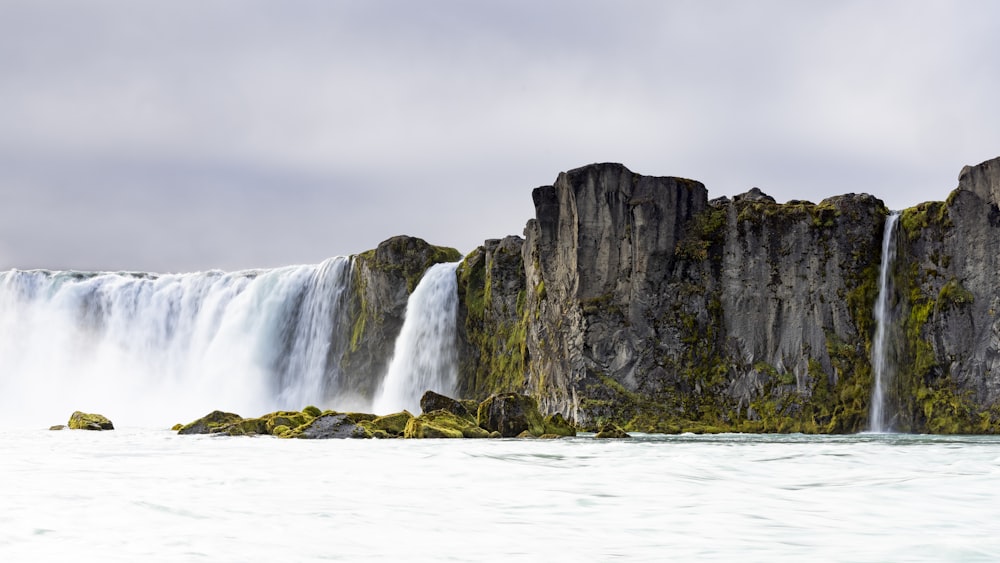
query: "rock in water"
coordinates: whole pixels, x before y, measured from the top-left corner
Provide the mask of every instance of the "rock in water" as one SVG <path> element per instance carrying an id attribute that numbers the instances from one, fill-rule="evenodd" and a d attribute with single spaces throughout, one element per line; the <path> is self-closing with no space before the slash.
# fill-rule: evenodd
<path id="1" fill-rule="evenodd" d="M 372 436 L 367 430 L 348 414 L 342 414 L 328 413 L 320 416 L 282 436 L 284 437 L 306 439 L 334 439 L 357 438 L 371 438 Z"/>
<path id="2" fill-rule="evenodd" d="M 404 438 L 488 438 L 490 433 L 477 425 L 470 417 L 463 417 L 443 409 L 423 414 L 408 421 L 403 434 Z"/>
<path id="3" fill-rule="evenodd" d="M 208 434 L 218 432 L 223 428 L 230 425 L 243 420 L 239 415 L 216 410 L 182 427 L 177 433 L 182 435 L 191 434 Z"/>
<path id="4" fill-rule="evenodd" d="M 576 436 L 576 428 L 559 413 L 545 417 L 544 424 L 545 435 L 552 435 L 561 437 Z"/>
<path id="5" fill-rule="evenodd" d="M 110 420 L 102 415 L 98 414 L 94 414 L 84 413 L 80 411 L 75 411 L 71 416 L 68 423 L 69 429 L 100 430 L 113 430 L 114 426 Z"/>
<path id="6" fill-rule="evenodd" d="M 497 431 L 504 437 L 515 437 L 527 431 L 534 436 L 540 436 L 546 433 L 542 417 L 538 409 L 537 403 L 534 398 L 514 393 L 507 393 L 491 396 L 482 403 L 478 410 L 478 421 L 480 426 L 489 431 Z"/>
<path id="7" fill-rule="evenodd" d="M 372 421 L 372 425 L 379 430 L 383 431 L 390 436 L 395 437 L 402 436 L 410 419 L 414 418 L 412 414 L 405 410 L 401 412 L 378 417 Z"/>
<path id="8" fill-rule="evenodd" d="M 599 431 L 595 436 L 595 438 L 604 439 L 617 439 L 630 438 L 631 436 L 618 426 L 612 423 L 606 423 L 600 427 Z"/>

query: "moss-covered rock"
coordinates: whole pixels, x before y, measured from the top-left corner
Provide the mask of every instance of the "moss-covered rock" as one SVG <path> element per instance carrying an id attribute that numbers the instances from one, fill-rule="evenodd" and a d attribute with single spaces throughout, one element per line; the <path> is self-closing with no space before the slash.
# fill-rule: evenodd
<path id="1" fill-rule="evenodd" d="M 322 411 L 317 407 L 311 405 L 302 409 L 302 412 L 309 415 L 310 417 L 315 418 L 321 415 Z"/>
<path id="2" fill-rule="evenodd" d="M 98 430 L 113 430 L 114 427 L 111 421 L 102 415 L 98 414 L 84 413 L 80 411 L 75 411 L 71 416 L 67 426 L 71 429 Z"/>
<path id="3" fill-rule="evenodd" d="M 403 438 L 488 438 L 490 433 L 476 425 L 473 421 L 466 417 L 459 416 L 446 410 L 439 410 L 428 413 L 424 413 L 417 417 L 412 418 L 408 421 L 404 430 Z"/>
<path id="4" fill-rule="evenodd" d="M 595 437 L 601 439 L 615 439 L 630 438 L 631 436 L 620 427 L 612 423 L 607 423 L 602 425 Z"/>
<path id="5" fill-rule="evenodd" d="M 456 415 L 465 417 L 474 416 L 470 413 L 462 402 L 447 396 L 429 390 L 424 393 L 420 400 L 420 406 L 423 413 L 428 413 L 439 410 L 446 410 Z"/>
<path id="6" fill-rule="evenodd" d="M 172 431 L 178 431 L 185 426 L 181 423 L 174 424 L 171 428 Z"/>
<path id="7" fill-rule="evenodd" d="M 378 417 L 372 421 L 374 427 L 394 437 L 402 436 L 409 421 L 414 416 L 409 412 L 405 410 L 401 412 Z"/>
<path id="8" fill-rule="evenodd" d="M 563 417 L 561 413 L 557 413 L 545 417 L 543 421 L 545 435 L 566 436 L 576 436 L 576 428 Z"/>
<path id="9" fill-rule="evenodd" d="M 51 431 L 57 431 L 62 430 L 66 428 L 66 425 L 54 425 L 49 427 L 50 432 Z"/>
<path id="10" fill-rule="evenodd" d="M 216 433 L 226 426 L 244 420 L 240 415 L 216 410 L 200 418 L 185 425 L 178 430 L 178 434 L 184 435 L 193 434 L 207 434 Z"/>
<path id="11" fill-rule="evenodd" d="M 478 420 L 479 426 L 489 431 L 499 431 L 503 437 L 514 437 L 526 431 L 535 436 L 540 436 L 546 433 L 543 419 L 538 409 L 537 402 L 531 397 L 514 393 L 507 393 L 491 396 L 481 403 L 478 410 Z"/>

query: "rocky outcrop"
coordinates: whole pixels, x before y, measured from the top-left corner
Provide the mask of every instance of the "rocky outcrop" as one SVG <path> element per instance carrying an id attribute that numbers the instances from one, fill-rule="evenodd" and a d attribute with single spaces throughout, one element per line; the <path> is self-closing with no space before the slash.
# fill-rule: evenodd
<path id="1" fill-rule="evenodd" d="M 391 358 L 395 340 L 401 330 L 408 298 L 427 269 L 434 264 L 460 260 L 461 254 L 453 248 L 435 246 L 415 237 L 397 236 L 380 243 L 378 247 L 353 257 L 352 288 L 347 298 L 346 308 L 349 321 L 342 329 L 345 333 L 339 337 L 345 344 L 340 369 L 342 382 L 340 395 L 354 395 L 364 402 L 372 398 Z"/>
<path id="2" fill-rule="evenodd" d="M 468 256 L 459 269 L 460 317 L 465 319 L 462 392 L 481 399 L 491 393 L 517 391 L 537 398 L 543 412 L 557 412 L 593 430 L 606 420 L 641 430 L 664 431 L 736 429 L 753 430 L 850 431 L 860 428 L 866 416 L 870 374 L 867 359 L 885 206 L 872 196 L 848 194 L 815 204 L 802 201 L 779 204 L 757 188 L 735 197 L 710 200 L 703 184 L 680 178 L 640 176 L 617 164 L 596 164 L 561 174 L 553 185 L 533 190 L 536 216 L 525 228 L 525 237 L 491 241 Z"/>
<path id="3" fill-rule="evenodd" d="M 458 269 L 458 290 L 460 295 L 458 317 L 460 341 L 459 358 L 461 375 L 457 391 L 460 396 L 471 397 L 481 400 L 493 393 L 521 391 L 525 388 L 528 361 L 527 332 L 531 320 L 528 316 L 525 270 L 522 254 L 523 241 L 520 237 L 509 236 L 503 239 L 490 240 L 466 256 Z"/>
<path id="4" fill-rule="evenodd" d="M 73 429 L 93 430 L 97 431 L 114 429 L 113 423 L 109 419 L 102 415 L 98 414 L 84 413 L 80 411 L 75 411 L 71 416 L 68 422 L 68 428 Z"/>
<path id="5" fill-rule="evenodd" d="M 1000 286 L 996 281 L 1000 266 L 1000 158 L 962 169 L 958 186 L 944 202 L 928 202 L 903 211 L 900 216 L 893 284 L 895 329 L 892 336 L 895 377 L 892 383 L 890 411 L 896 413 L 892 428 L 903 431 L 953 433 L 1000 432 Z"/>

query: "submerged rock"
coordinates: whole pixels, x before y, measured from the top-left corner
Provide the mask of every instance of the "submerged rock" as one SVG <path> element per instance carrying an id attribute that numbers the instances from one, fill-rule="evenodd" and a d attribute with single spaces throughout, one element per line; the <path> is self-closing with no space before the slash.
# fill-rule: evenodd
<path id="1" fill-rule="evenodd" d="M 98 430 L 113 430 L 114 427 L 111 421 L 102 415 L 96 414 L 84 413 L 80 411 L 75 411 L 71 416 L 67 425 L 71 429 Z"/>
<path id="2" fill-rule="evenodd" d="M 55 431 L 62 430 L 66 428 L 66 425 L 52 425 L 54 426 L 50 426 L 49 430 L 51 431 Z"/>
<path id="3" fill-rule="evenodd" d="M 535 437 L 546 433 L 543 419 L 538 409 L 537 402 L 531 397 L 514 393 L 506 393 L 491 396 L 480 404 L 478 411 L 478 420 L 479 426 L 489 431 L 497 431 L 504 437 L 516 437 L 526 431 Z"/>

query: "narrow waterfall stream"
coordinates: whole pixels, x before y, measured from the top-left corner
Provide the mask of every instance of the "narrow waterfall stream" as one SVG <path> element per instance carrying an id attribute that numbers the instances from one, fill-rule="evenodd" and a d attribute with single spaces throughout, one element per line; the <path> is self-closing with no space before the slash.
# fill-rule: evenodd
<path id="1" fill-rule="evenodd" d="M 890 272 L 896 256 L 896 224 L 899 216 L 899 212 L 894 212 L 886 217 L 883 236 L 879 280 L 879 290 L 874 309 L 874 316 L 876 323 L 876 331 L 872 348 L 873 389 L 869 417 L 869 431 L 876 433 L 891 432 L 892 414 L 887 407 L 886 390 L 893 380 L 895 367 L 891 361 L 890 348 L 892 344 L 887 336 L 891 322 L 890 283 L 891 279 Z"/>

